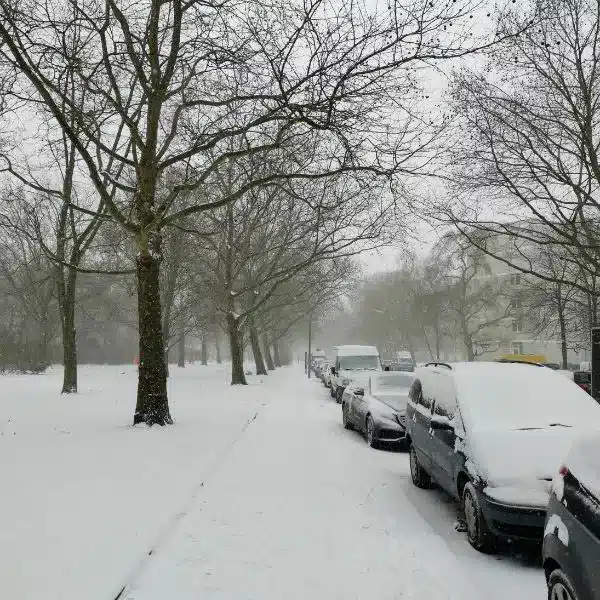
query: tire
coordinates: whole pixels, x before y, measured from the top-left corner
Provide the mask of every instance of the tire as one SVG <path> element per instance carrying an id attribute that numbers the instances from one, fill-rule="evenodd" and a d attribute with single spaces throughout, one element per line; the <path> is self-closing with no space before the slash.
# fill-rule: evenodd
<path id="1" fill-rule="evenodd" d="M 348 415 L 348 411 L 347 404 L 343 402 L 342 409 L 342 419 L 344 428 L 348 430 L 352 430 L 353 426 L 349 419 Z"/>
<path id="2" fill-rule="evenodd" d="M 564 572 L 560 569 L 555 569 L 550 575 L 548 582 L 548 600 L 578 600 L 578 597 L 572 584 Z"/>
<path id="3" fill-rule="evenodd" d="M 376 439 L 375 434 L 375 425 L 371 415 L 368 415 L 366 419 L 365 426 L 365 434 L 366 440 L 368 444 L 371 448 L 377 448 L 379 445 Z"/>
<path id="4" fill-rule="evenodd" d="M 495 539 L 492 533 L 490 532 L 482 512 L 477 492 L 472 483 L 468 482 L 464 488 L 462 501 L 464 510 L 467 538 L 472 547 L 482 553 L 491 553 L 495 548 Z"/>
<path id="5" fill-rule="evenodd" d="M 418 460 L 414 446 L 411 444 L 409 452 L 409 459 L 412 483 L 417 487 L 421 489 L 427 489 L 431 487 L 431 477 L 421 466 Z"/>
<path id="6" fill-rule="evenodd" d="M 342 402 L 343 391 L 342 389 L 338 387 L 336 390 L 335 394 L 336 402 L 339 404 L 343 403 Z"/>

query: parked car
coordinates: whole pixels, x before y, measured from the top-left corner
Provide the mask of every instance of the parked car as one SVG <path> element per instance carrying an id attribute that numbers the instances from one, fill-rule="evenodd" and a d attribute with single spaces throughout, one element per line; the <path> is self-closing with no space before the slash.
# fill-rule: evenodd
<path id="1" fill-rule="evenodd" d="M 342 418 L 345 429 L 356 429 L 365 434 L 368 444 L 372 447 L 377 447 L 381 442 L 394 443 L 404 443 L 406 438 L 406 406 L 409 392 L 414 378 L 411 373 L 395 372 L 385 372 L 370 375 L 365 385 L 353 384 L 347 387 L 344 392 L 342 402 Z"/>
<path id="2" fill-rule="evenodd" d="M 452 364 L 432 363 L 416 371 L 407 406 L 407 437 L 410 444 L 410 465 L 412 481 L 417 487 L 428 488 L 432 479 L 463 504 L 468 539 L 472 546 L 482 552 L 495 549 L 497 538 L 542 542 L 551 479 L 572 442 L 583 432 L 600 429 L 600 406 L 580 388 L 555 371 L 533 363 L 474 362 Z"/>
<path id="3" fill-rule="evenodd" d="M 600 435 L 586 437 L 576 442 L 554 479 L 547 513 L 542 554 L 545 573 L 548 586 L 548 599 L 553 600 L 600 600 Z"/>
<path id="4" fill-rule="evenodd" d="M 334 347 L 332 363 L 334 365 L 330 368 L 331 396 L 335 398 L 338 403 L 342 403 L 342 398 L 345 387 L 351 383 L 355 383 L 364 385 L 370 375 L 369 371 L 382 371 L 378 350 L 375 346 L 347 345 Z"/>
<path id="5" fill-rule="evenodd" d="M 573 371 L 573 381 L 586 392 L 591 395 L 592 391 L 591 390 L 591 372 L 587 371 Z"/>

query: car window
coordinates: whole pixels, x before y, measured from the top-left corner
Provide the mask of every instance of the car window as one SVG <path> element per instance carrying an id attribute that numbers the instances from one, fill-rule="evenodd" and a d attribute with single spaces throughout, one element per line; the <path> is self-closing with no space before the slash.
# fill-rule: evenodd
<path id="1" fill-rule="evenodd" d="M 409 393 L 409 397 L 410 401 L 416 404 L 419 404 L 422 396 L 422 385 L 419 379 L 415 379 L 410 389 Z"/>
<path id="2" fill-rule="evenodd" d="M 437 379 L 434 414 L 440 416 L 446 417 L 453 420 L 457 406 L 456 400 L 456 396 L 452 380 L 448 377 L 440 374 Z"/>
<path id="3" fill-rule="evenodd" d="M 428 410 L 432 408 L 433 397 L 430 383 L 425 385 L 420 380 L 416 380 L 411 390 L 412 391 L 414 387 L 414 402 Z M 417 387 L 414 386 L 418 383 Z"/>

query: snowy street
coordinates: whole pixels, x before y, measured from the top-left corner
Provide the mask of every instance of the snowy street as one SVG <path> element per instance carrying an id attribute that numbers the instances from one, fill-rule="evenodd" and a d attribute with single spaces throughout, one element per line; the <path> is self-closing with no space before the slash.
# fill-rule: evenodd
<path id="1" fill-rule="evenodd" d="M 408 457 L 404 452 L 371 450 L 358 434 L 342 429 L 340 408 L 318 380 L 307 380 L 300 367 L 282 368 L 264 380 L 254 377 L 248 387 L 228 387 L 226 368 L 191 366 L 184 371 L 173 368 L 170 389 L 175 426 L 164 429 L 128 428 L 135 387 L 133 367 L 85 367 L 82 381 L 89 383 L 77 397 L 61 398 L 56 391 L 57 371 L 38 377 L 8 377 L 3 379 L 0 457 L 2 492 L 0 499 L 0 592 L 12 600 L 112 600 L 118 596 L 131 600 L 264 599 L 388 599 L 457 600 L 544 599 L 546 592 L 542 571 L 533 558 L 479 555 L 453 527 L 457 509 L 439 490 L 419 491 L 410 481 Z"/>

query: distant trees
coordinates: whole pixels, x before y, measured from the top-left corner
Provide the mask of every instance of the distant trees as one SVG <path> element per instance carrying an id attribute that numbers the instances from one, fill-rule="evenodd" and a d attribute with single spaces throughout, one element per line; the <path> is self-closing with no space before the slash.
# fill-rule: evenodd
<path id="1" fill-rule="evenodd" d="M 463 357 L 472 361 L 479 355 L 498 350 L 503 339 L 501 326 L 509 319 L 509 301 L 503 291 L 503 282 L 492 276 L 485 254 L 472 246 L 456 234 L 448 234 L 437 243 L 425 259 L 409 258 L 397 270 L 373 277 L 364 284 L 355 313 L 357 322 L 357 332 L 360 338 L 376 344 L 384 354 L 391 356 L 399 349 L 408 350 L 415 357 L 425 351 L 430 360 L 442 359 L 444 354 L 455 354 L 459 349 L 455 348 L 454 340 L 461 340 Z"/>

